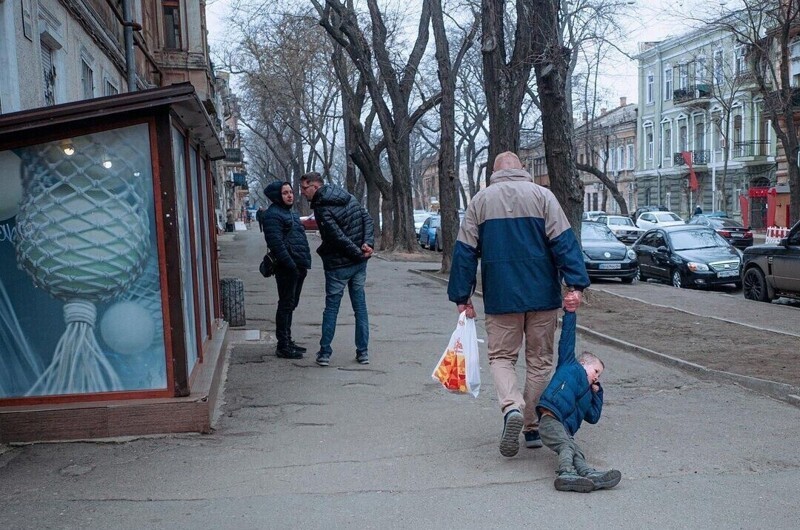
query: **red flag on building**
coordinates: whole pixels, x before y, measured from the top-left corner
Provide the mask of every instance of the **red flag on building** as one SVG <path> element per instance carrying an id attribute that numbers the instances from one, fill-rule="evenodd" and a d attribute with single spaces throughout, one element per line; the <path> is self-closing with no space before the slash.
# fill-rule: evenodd
<path id="1" fill-rule="evenodd" d="M 688 151 L 681 152 L 683 158 L 689 169 L 689 186 L 692 191 L 697 191 L 699 187 L 699 184 L 694 170 L 692 164 L 692 153 Z"/>

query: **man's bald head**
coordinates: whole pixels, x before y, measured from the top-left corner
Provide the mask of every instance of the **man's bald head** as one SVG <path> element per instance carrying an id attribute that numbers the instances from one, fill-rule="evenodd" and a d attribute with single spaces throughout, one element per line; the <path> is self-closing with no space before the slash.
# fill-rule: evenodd
<path id="1" fill-rule="evenodd" d="M 493 170 L 495 171 L 507 169 L 522 169 L 523 167 L 517 155 L 510 151 L 506 151 L 497 155 L 494 162 Z"/>

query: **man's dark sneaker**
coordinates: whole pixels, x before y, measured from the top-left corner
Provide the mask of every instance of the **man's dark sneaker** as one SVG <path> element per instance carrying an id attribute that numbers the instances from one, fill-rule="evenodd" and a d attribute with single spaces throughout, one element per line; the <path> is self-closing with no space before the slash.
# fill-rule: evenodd
<path id="1" fill-rule="evenodd" d="M 293 341 L 291 341 L 290 344 L 291 349 L 297 352 L 301 353 L 305 353 L 307 352 L 307 348 L 299 345 L 297 344 Z"/>
<path id="2" fill-rule="evenodd" d="M 540 437 L 539 431 L 534 430 L 532 431 L 526 431 L 523 433 L 525 440 L 525 446 L 528 448 L 540 448 L 544 445 Z"/>
<path id="3" fill-rule="evenodd" d="M 356 360 L 359 364 L 366 365 L 370 363 L 369 358 L 369 356 L 367 352 L 363 352 L 361 353 L 357 353 L 356 358 Z"/>
<path id="4" fill-rule="evenodd" d="M 620 482 L 621 478 L 621 472 L 613 469 L 608 471 L 593 471 L 582 475 L 592 481 L 595 490 L 612 488 Z"/>
<path id="5" fill-rule="evenodd" d="M 330 356 L 319 353 L 318 353 L 316 357 L 316 363 L 320 366 L 329 366 L 330 362 Z"/>
<path id="6" fill-rule="evenodd" d="M 276 351 L 276 355 L 278 358 L 291 359 L 299 359 L 303 358 L 303 354 L 301 352 L 291 349 L 286 349 L 278 348 Z"/>
<path id="7" fill-rule="evenodd" d="M 500 440 L 499 449 L 502 456 L 507 457 L 513 457 L 518 453 L 519 447 L 519 436 L 523 426 L 523 417 L 518 409 L 512 409 L 505 415 L 503 432 Z"/>
<path id="8" fill-rule="evenodd" d="M 575 473 L 559 473 L 559 474 L 554 483 L 555 489 L 559 491 L 571 491 L 583 493 L 589 493 L 595 489 L 594 483 L 588 478 L 582 477 Z"/>

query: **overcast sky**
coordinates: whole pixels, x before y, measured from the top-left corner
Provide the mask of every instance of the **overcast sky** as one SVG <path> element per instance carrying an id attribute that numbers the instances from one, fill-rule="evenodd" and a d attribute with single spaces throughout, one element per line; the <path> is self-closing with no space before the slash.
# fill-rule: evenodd
<path id="1" fill-rule="evenodd" d="M 626 42 L 620 43 L 620 48 L 631 55 L 636 54 L 638 42 L 658 41 L 670 36 L 678 35 L 690 30 L 684 15 L 702 17 L 700 10 L 719 9 L 720 0 L 675 0 L 668 2 L 661 0 L 633 0 L 635 3 L 629 7 L 634 14 L 629 23 L 629 37 Z M 608 97 L 605 106 L 612 108 L 618 105 L 620 97 L 627 97 L 628 103 L 637 102 L 637 61 L 622 60 L 606 67 L 601 83 L 608 91 Z M 213 51 L 215 43 L 225 39 L 225 18 L 230 11 L 231 0 L 209 0 L 207 7 L 207 12 L 209 31 L 209 40 Z M 736 0 L 721 0 L 726 8 L 730 8 Z M 406 5 L 413 4 L 415 0 L 405 0 Z M 414 22 L 413 31 L 417 30 Z"/>

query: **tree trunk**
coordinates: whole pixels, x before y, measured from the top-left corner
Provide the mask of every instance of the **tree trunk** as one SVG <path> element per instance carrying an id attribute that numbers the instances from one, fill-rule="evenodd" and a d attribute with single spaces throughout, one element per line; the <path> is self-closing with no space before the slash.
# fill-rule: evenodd
<path id="1" fill-rule="evenodd" d="M 546 162 L 552 190 L 562 207 L 579 240 L 580 236 L 583 195 L 583 185 L 579 178 L 575 164 L 572 145 L 573 123 L 569 110 L 569 96 L 566 92 L 566 83 L 568 71 L 569 50 L 562 46 L 558 23 L 559 7 L 559 0 L 532 0 L 534 22 L 533 33 L 534 64 L 541 109 Z"/>
<path id="2" fill-rule="evenodd" d="M 481 18 L 482 36 L 483 82 L 486 97 L 489 122 L 489 146 L 487 166 L 492 169 L 496 155 L 505 151 L 518 152 L 520 144 L 520 119 L 522 103 L 532 67 L 530 55 L 533 41 L 532 10 L 529 2 L 516 1 L 517 26 L 513 43 L 513 55 L 507 63 L 506 40 L 504 18 L 506 0 L 482 0 Z M 490 175 L 490 169 L 486 173 L 486 185 L 488 186 Z"/>
<path id="3" fill-rule="evenodd" d="M 623 196 L 619 191 L 617 185 L 612 180 L 608 178 L 606 174 L 593 166 L 579 163 L 575 163 L 578 170 L 590 173 L 601 181 L 611 194 L 613 199 L 616 201 L 620 208 L 621 215 L 628 216 L 629 212 L 626 202 Z"/>

